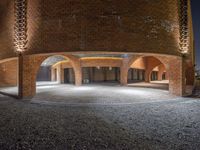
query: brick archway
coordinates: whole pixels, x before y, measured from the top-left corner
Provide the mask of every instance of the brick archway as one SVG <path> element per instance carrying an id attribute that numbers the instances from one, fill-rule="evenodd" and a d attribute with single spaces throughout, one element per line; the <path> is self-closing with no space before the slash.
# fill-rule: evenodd
<path id="1" fill-rule="evenodd" d="M 24 56 L 20 56 L 19 59 L 19 96 L 20 98 L 29 97 L 33 97 L 36 93 L 36 77 L 40 67 L 43 61 L 52 56 L 57 56 L 55 55 L 28 55 Z M 82 75 L 81 71 L 80 60 L 77 58 L 71 55 L 64 55 L 60 54 L 59 56 L 61 56 L 69 60 L 72 65 L 75 75 L 75 85 L 80 86 L 82 83 Z"/>
<path id="2" fill-rule="evenodd" d="M 182 57 L 175 56 L 153 55 L 149 55 L 145 54 L 143 55 L 137 55 L 132 57 L 126 58 L 123 59 L 121 70 L 121 84 L 123 85 L 127 85 L 128 75 L 128 71 L 131 65 L 132 64 L 138 59 L 144 57 L 153 57 L 158 60 L 165 66 L 166 70 L 167 73 L 168 71 L 169 79 L 169 92 L 172 94 L 180 96 L 183 96 L 185 92 L 185 73 L 184 62 Z M 152 70 L 155 66 L 153 68 L 146 72 L 151 72 Z M 148 78 L 148 75 L 147 76 Z"/>

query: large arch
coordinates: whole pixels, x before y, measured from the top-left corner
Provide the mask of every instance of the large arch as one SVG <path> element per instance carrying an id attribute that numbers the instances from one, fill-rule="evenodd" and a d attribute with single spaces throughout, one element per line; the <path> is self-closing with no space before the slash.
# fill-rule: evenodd
<path id="1" fill-rule="evenodd" d="M 123 63 L 121 70 L 124 70 L 122 71 L 121 72 L 121 84 L 123 85 L 127 85 L 128 77 L 128 71 L 131 65 L 132 64 L 138 59 L 144 57 L 153 57 L 155 58 L 165 66 L 166 70 L 167 73 L 168 71 L 169 81 L 169 91 L 170 93 L 175 95 L 182 96 L 185 94 L 185 68 L 184 70 L 185 65 L 183 64 L 185 64 L 182 57 L 165 55 L 141 54 L 143 55 L 137 55 L 132 57 L 126 58 L 124 58 Z M 150 66 L 154 66 L 147 70 L 146 77 L 148 78 L 147 82 L 149 79 L 149 74 L 156 65 L 158 65 L 157 63 L 153 63 L 155 64 Z"/>
<path id="2" fill-rule="evenodd" d="M 19 59 L 19 96 L 20 98 L 27 97 L 33 97 L 36 93 L 36 77 L 40 67 L 43 61 L 49 57 L 54 56 L 56 55 L 51 54 L 53 55 L 32 55 L 20 56 Z M 61 56 L 69 60 L 71 63 L 73 67 L 75 74 L 75 85 L 80 86 L 82 83 L 82 76 L 81 71 L 80 60 L 77 58 L 71 55 L 67 55 L 59 54 Z"/>

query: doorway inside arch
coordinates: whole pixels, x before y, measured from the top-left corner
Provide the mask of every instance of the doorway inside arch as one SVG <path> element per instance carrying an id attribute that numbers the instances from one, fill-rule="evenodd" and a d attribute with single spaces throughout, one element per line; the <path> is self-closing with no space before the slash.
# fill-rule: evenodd
<path id="1" fill-rule="evenodd" d="M 38 92 L 42 92 L 42 91 L 44 88 L 46 92 L 47 90 L 48 89 L 53 89 L 59 86 L 61 86 L 61 84 L 74 84 L 74 72 L 71 65 L 70 61 L 66 58 L 62 56 L 58 55 L 54 56 L 51 56 L 44 60 L 41 65 L 38 71 L 36 79 L 37 91 Z"/>

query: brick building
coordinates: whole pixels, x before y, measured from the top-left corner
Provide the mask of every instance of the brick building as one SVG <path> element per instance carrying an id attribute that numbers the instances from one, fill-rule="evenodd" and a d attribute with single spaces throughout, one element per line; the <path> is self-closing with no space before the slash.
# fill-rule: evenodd
<path id="1" fill-rule="evenodd" d="M 44 73 L 46 68 L 45 79 L 55 81 L 62 83 L 73 83 L 78 86 L 84 83 L 114 81 L 118 82 L 122 85 L 126 86 L 129 82 L 142 81 L 149 82 L 152 80 L 169 80 L 169 89 L 170 93 L 181 96 L 185 94 L 188 88 L 192 88 L 194 81 L 194 56 L 192 20 L 191 13 L 190 0 L 167 0 L 163 1 L 151 0 L 136 0 L 132 1 L 128 0 L 94 0 L 96 1 L 87 0 L 83 1 L 77 0 L 0 0 L 0 86 L 19 86 L 19 97 L 31 97 L 35 95 L 36 91 L 36 80 L 43 80 Z"/>

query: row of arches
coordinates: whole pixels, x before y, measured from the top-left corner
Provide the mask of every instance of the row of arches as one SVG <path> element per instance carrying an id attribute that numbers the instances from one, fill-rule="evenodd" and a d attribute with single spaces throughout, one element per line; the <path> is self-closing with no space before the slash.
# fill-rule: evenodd
<path id="1" fill-rule="evenodd" d="M 121 85 L 126 85 L 130 83 L 135 79 L 138 80 L 138 79 L 146 82 L 150 82 L 153 80 L 168 80 L 169 86 L 169 93 L 177 95 L 183 95 L 185 91 L 185 87 L 188 83 L 192 84 L 192 80 L 191 76 L 188 76 L 188 72 L 185 72 L 187 69 L 181 57 L 170 56 L 156 55 L 143 54 L 131 55 L 127 57 L 115 58 L 114 57 L 104 58 L 95 57 L 91 58 L 80 58 L 73 55 L 59 54 L 53 55 L 37 55 L 23 56 L 19 57 L 18 64 L 19 64 L 18 73 L 19 97 L 33 97 L 36 93 L 36 87 L 37 75 L 40 69 L 41 65 L 45 63 L 46 60 L 53 57 L 58 56 L 64 59 L 56 62 L 56 66 L 62 65 L 63 66 L 68 64 L 70 66 L 65 66 L 65 68 L 70 68 L 74 73 L 74 84 L 78 86 L 82 85 L 85 78 L 83 74 L 85 68 L 96 68 L 96 69 L 100 68 L 104 70 L 105 73 L 107 69 L 109 73 L 110 68 L 117 68 L 116 74 L 120 74 L 116 78 Z M 53 71 L 51 66 L 51 81 L 53 77 L 57 80 L 62 81 L 64 80 L 62 76 L 58 76 L 54 77 L 57 73 L 54 72 L 60 72 L 60 74 L 64 74 L 64 69 L 61 67 L 55 68 L 58 69 Z M 62 63 L 63 60 L 67 61 L 67 63 Z M 106 75 L 104 79 L 107 79 Z"/>
<path id="2" fill-rule="evenodd" d="M 114 81 L 120 82 L 120 71 L 123 71 L 120 69 L 121 65 L 122 59 L 118 58 L 119 59 L 107 58 L 97 58 L 93 57 L 95 58 L 81 59 L 82 82 L 83 83 L 99 82 Z M 148 82 L 153 80 L 157 80 L 161 81 L 164 80 L 168 80 L 168 78 L 165 67 L 162 63 L 156 60 L 156 58 L 147 56 L 147 57 L 142 58 L 138 58 L 130 67 L 128 73 L 128 83 L 140 81 L 144 81 Z M 60 83 L 75 83 L 75 78 L 74 69 L 69 61 L 65 59 L 65 60 L 56 63 L 50 67 L 48 65 L 45 67 L 41 66 L 38 77 L 38 78 L 40 82 L 43 78 L 43 81 L 57 81 Z M 150 62 L 157 61 L 157 62 L 158 63 L 153 66 L 151 64 L 150 72 L 145 71 L 150 67 L 146 64 L 152 63 Z M 48 75 L 46 79 L 44 77 L 44 73 L 42 72 L 46 72 L 47 68 L 48 70 Z M 50 59 L 56 56 L 53 56 L 43 61 L 48 63 L 49 59 Z M 148 73 L 148 75 L 145 74 Z"/>

